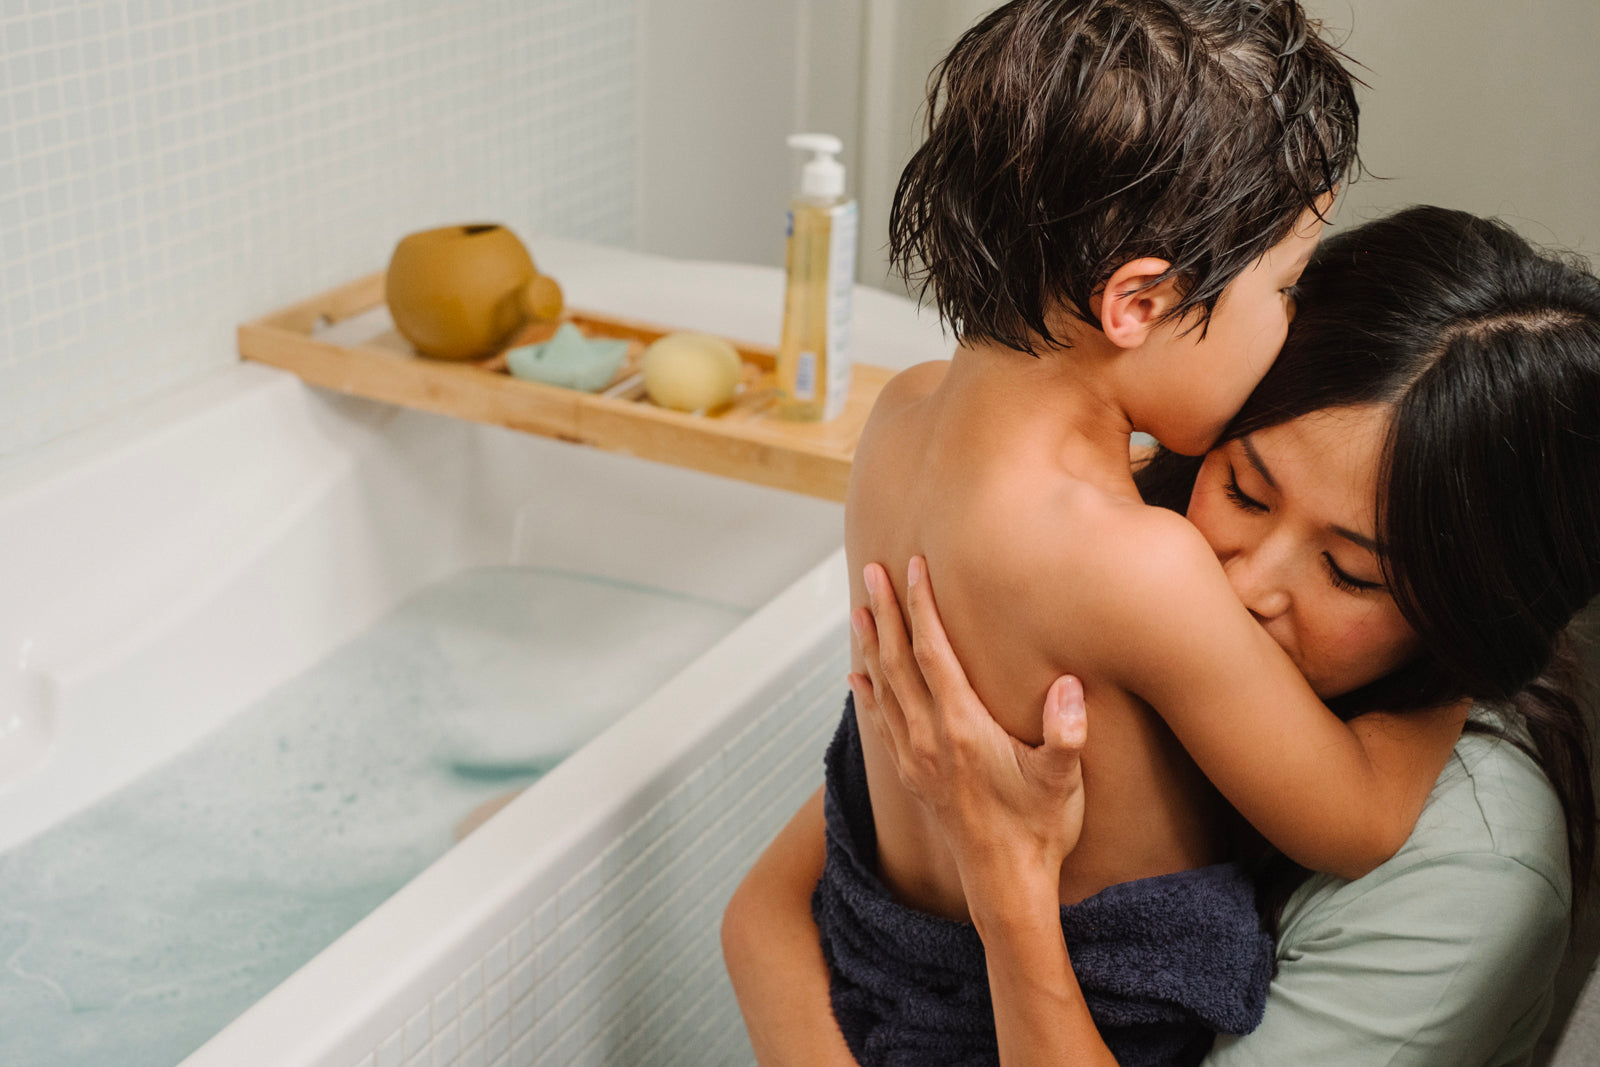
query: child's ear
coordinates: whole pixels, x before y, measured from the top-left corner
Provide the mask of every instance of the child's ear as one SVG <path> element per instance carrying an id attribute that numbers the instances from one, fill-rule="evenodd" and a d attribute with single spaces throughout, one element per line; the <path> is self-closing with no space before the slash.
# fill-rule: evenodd
<path id="1" fill-rule="evenodd" d="M 1104 334 L 1117 347 L 1131 349 L 1143 344 L 1152 329 L 1160 323 L 1181 298 L 1175 278 L 1158 279 L 1170 269 L 1169 262 L 1151 257 L 1129 261 L 1116 270 L 1093 300 L 1092 309 L 1096 311 Z"/>

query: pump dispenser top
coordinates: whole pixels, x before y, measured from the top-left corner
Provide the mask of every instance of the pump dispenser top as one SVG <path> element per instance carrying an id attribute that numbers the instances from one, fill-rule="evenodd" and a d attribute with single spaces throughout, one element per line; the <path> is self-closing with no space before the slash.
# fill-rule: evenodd
<path id="1" fill-rule="evenodd" d="M 844 146 L 839 138 L 828 134 L 812 133 L 790 134 L 786 143 L 792 148 L 815 153 L 803 168 L 800 193 L 804 198 L 822 200 L 837 200 L 843 196 L 845 184 L 845 168 L 836 158 Z"/>

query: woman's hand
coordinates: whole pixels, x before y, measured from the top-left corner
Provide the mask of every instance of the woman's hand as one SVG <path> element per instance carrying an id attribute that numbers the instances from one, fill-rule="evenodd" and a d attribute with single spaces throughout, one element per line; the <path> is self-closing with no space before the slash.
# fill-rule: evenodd
<path id="1" fill-rule="evenodd" d="M 1033 748 L 1003 731 L 969 684 L 942 628 L 923 558 L 913 558 L 909 564 L 907 604 L 914 640 L 908 639 L 892 586 L 880 565 L 868 565 L 863 574 L 874 610 L 856 609 L 850 619 L 867 673 L 849 676 L 858 716 L 872 726 L 894 757 L 902 783 L 934 814 L 953 850 L 969 910 L 984 944 L 1001 1061 L 1007 1067 L 1041 1064 L 1116 1065 L 1096 1028 L 1074 975 L 1059 920 L 1060 865 L 1076 845 L 1083 819 L 1083 785 L 1079 758 L 1087 728 L 1081 683 L 1070 675 L 1057 679 L 1048 692 L 1043 715 L 1044 744 Z"/>
<path id="2" fill-rule="evenodd" d="M 902 784 L 934 814 L 951 845 L 976 922 L 994 890 L 1003 897 L 1025 885 L 1055 889 L 1061 864 L 1076 845 L 1084 814 L 1080 755 L 1087 729 L 1081 683 L 1070 675 L 1057 679 L 1047 694 L 1044 710 L 1044 743 L 1036 748 L 1019 741 L 998 725 L 970 686 L 942 628 L 924 560 L 916 556 L 908 567 L 908 601 L 912 635 L 908 638 L 893 588 L 882 566 L 869 564 L 863 572 L 873 611 L 858 607 L 850 620 L 867 673 L 849 676 L 859 718 L 873 728 L 894 757 Z"/>

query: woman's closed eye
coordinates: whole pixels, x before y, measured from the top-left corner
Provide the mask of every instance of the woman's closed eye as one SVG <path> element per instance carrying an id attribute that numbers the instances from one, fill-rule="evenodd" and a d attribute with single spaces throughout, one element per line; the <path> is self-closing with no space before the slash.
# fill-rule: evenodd
<path id="1" fill-rule="evenodd" d="M 1245 493 L 1239 485 L 1235 471 L 1230 467 L 1228 477 L 1224 486 L 1224 491 L 1226 495 L 1235 506 L 1245 511 L 1260 513 L 1268 511 L 1267 505 Z"/>
<path id="2" fill-rule="evenodd" d="M 1358 594 L 1384 591 L 1386 587 L 1383 582 L 1359 578 L 1341 567 L 1330 551 L 1323 551 L 1320 558 L 1330 583 L 1341 591 Z M 1266 503 L 1249 495 L 1239 484 L 1236 471 L 1230 466 L 1223 488 L 1224 493 L 1236 508 L 1249 513 L 1264 514 L 1270 510 Z"/>
<path id="3" fill-rule="evenodd" d="M 1358 593 L 1381 591 L 1385 589 L 1384 584 L 1355 577 L 1339 566 L 1330 552 L 1323 551 L 1322 558 L 1330 580 L 1335 587 L 1347 592 Z"/>

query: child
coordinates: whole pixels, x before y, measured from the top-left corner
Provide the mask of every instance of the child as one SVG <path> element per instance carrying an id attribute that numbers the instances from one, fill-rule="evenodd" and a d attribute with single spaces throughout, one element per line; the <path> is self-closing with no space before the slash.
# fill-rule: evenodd
<path id="1" fill-rule="evenodd" d="M 1237 990 L 1202 989 L 1178 1006 L 1213 1029 L 1248 1029 L 1263 1003 L 1271 953 L 1256 925 L 1250 884 L 1222 865 L 1209 781 L 1286 855 L 1314 869 L 1355 877 L 1388 858 L 1406 838 L 1462 724 L 1455 710 L 1416 719 L 1404 734 L 1347 727 L 1319 703 L 1283 651 L 1243 611 L 1204 540 L 1176 515 L 1143 506 L 1129 472 L 1129 434 L 1143 430 L 1178 452 L 1204 452 L 1271 363 L 1293 312 L 1293 288 L 1316 243 L 1334 191 L 1355 166 L 1356 107 L 1349 76 L 1294 0 L 1015 0 L 986 17 L 959 40 L 934 74 L 927 141 L 902 174 L 890 225 L 894 259 L 924 283 L 961 344 L 950 362 L 913 367 L 886 386 L 858 447 L 845 519 L 853 608 L 869 600 L 861 568 L 874 560 L 902 579 L 914 555 L 936 572 L 948 637 L 982 700 L 1012 736 L 1040 744 L 1045 690 L 1062 673 L 1079 676 L 1096 719 L 1082 758 L 1086 806 L 1081 837 L 1060 874 L 1060 902 L 1074 905 L 1115 884 L 1138 882 L 1119 921 L 1144 910 L 1213 938 L 1211 957 L 1244 960 Z M 870 1063 L 912 1048 L 915 1062 L 942 1063 L 981 1053 L 984 1035 L 930 1033 L 926 1001 L 885 999 L 883 992 L 930 981 L 918 923 L 898 924 L 907 909 L 958 921 L 968 917 L 959 874 L 934 822 L 902 785 L 877 735 L 858 732 L 849 708 L 829 758 L 829 866 L 861 867 L 863 899 L 841 898 L 827 877 L 814 905 L 834 974 L 833 1007 L 855 1056 Z M 1163 1017 L 1157 1060 L 1194 1046 L 1194 1031 Z M 782 977 L 746 974 L 729 961 L 742 1000 Z M 881 967 L 883 982 L 838 968 L 845 955 Z"/>

